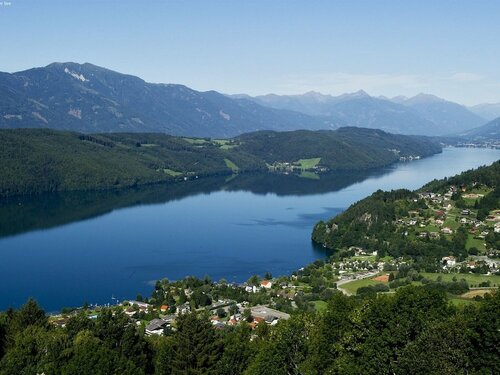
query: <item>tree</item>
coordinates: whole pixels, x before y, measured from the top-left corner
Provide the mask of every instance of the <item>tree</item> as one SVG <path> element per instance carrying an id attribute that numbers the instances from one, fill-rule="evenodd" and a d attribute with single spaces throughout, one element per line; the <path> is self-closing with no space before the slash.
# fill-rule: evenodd
<path id="1" fill-rule="evenodd" d="M 172 370 L 172 374 L 177 375 L 194 375 L 210 373 L 213 369 L 221 353 L 221 345 L 216 336 L 215 331 L 206 316 L 197 314 L 193 312 L 179 316 L 177 320 L 177 330 L 173 337 Z"/>
<path id="2" fill-rule="evenodd" d="M 155 369 L 154 373 L 157 375 L 168 375 L 172 374 L 172 368 L 173 346 L 173 342 L 170 337 L 167 338 L 163 337 L 159 337 L 154 339 L 154 351 L 155 349 L 154 364 Z"/>
<path id="3" fill-rule="evenodd" d="M 280 322 L 270 333 L 269 338 L 261 345 L 260 349 L 245 374 L 248 375 L 297 375 L 302 374 L 301 366 L 307 355 L 307 348 L 306 341 L 308 334 L 308 326 L 306 316 L 294 316 L 289 320 Z"/>
<path id="4" fill-rule="evenodd" d="M 498 313 L 500 310 L 500 290 L 499 289 L 492 295 L 486 294 L 477 311 L 471 311 L 470 314 L 473 318 L 471 325 L 471 334 L 470 339 L 474 350 L 472 356 L 474 358 L 473 365 L 478 373 L 489 373 L 493 374 L 500 373 L 500 341 L 500 317 Z"/>
<path id="5" fill-rule="evenodd" d="M 74 340 L 73 353 L 71 357 L 67 362 L 62 369 L 62 373 L 70 375 L 92 375 L 97 374 L 101 375 L 110 374 L 122 374 L 126 375 L 143 374 L 143 371 L 135 366 L 134 363 L 127 358 L 120 356 L 117 351 L 108 348 L 97 338 L 89 331 L 80 331 Z"/>
<path id="6" fill-rule="evenodd" d="M 229 306 L 229 313 L 231 316 L 237 314 L 239 311 L 239 309 L 237 305 L 235 304 Z"/>
<path id="7" fill-rule="evenodd" d="M 260 279 L 258 275 L 254 275 L 250 277 L 247 282 L 250 285 L 255 285 L 255 286 L 259 285 L 260 281 Z"/>
<path id="8" fill-rule="evenodd" d="M 436 322 L 425 329 L 414 342 L 410 342 L 408 346 L 404 348 L 398 361 L 396 373 L 406 373 L 426 375 L 429 374 L 447 374 L 451 375 L 458 374 L 467 374 L 471 372 L 472 352 L 472 346 L 469 338 L 470 334 L 469 330 L 468 323 L 463 317 L 459 316 L 440 322 Z"/>
<path id="9" fill-rule="evenodd" d="M 245 370 L 254 356 L 257 348 L 255 342 L 254 344 L 251 340 L 252 331 L 248 325 L 238 325 L 233 331 L 226 334 L 223 340 L 224 351 L 214 370 L 217 375 L 238 375 L 243 374 Z"/>

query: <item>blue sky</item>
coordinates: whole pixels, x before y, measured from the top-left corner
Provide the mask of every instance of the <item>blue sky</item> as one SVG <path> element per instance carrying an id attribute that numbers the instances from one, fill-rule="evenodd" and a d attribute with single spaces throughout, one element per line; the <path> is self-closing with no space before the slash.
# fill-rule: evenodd
<path id="1" fill-rule="evenodd" d="M 500 1 L 292 1 L 236 1 L 152 1 L 0 0 L 0 71 L 13 72 L 58 61 L 89 62 L 122 72 L 136 75 L 150 82 L 181 83 L 199 90 L 213 89 L 227 93 L 248 93 L 253 95 L 269 93 L 296 94 L 312 90 L 335 94 L 363 89 L 373 95 L 413 95 L 423 91 L 465 104 L 500 102 Z"/>

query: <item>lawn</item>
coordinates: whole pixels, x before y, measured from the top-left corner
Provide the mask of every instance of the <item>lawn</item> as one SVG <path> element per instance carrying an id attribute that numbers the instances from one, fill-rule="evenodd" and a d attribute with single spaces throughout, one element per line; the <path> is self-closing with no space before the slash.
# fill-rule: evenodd
<path id="1" fill-rule="evenodd" d="M 469 274 L 453 273 L 448 274 L 440 273 L 421 273 L 424 277 L 430 280 L 436 280 L 440 275 L 443 281 L 452 281 L 453 277 L 456 277 L 457 280 L 465 279 L 468 282 L 469 286 L 478 284 L 482 282 L 490 281 L 492 287 L 500 285 L 500 276 L 496 275 Z"/>
<path id="2" fill-rule="evenodd" d="M 318 165 L 321 159 L 322 158 L 312 158 L 310 159 L 302 159 L 298 160 L 298 162 L 300 165 L 302 169 L 309 169 L 313 168 Z"/>
<path id="3" fill-rule="evenodd" d="M 354 281 L 347 283 L 340 286 L 343 290 L 344 289 L 352 294 L 356 294 L 357 290 L 362 287 L 375 285 L 380 284 L 384 284 L 383 282 L 375 281 L 369 278 L 365 278 L 367 279 L 352 280 Z"/>
<path id="4" fill-rule="evenodd" d="M 474 207 L 476 201 L 480 199 L 481 198 L 463 198 L 464 201 L 467 207 L 472 208 Z"/>
<path id="5" fill-rule="evenodd" d="M 481 251 L 485 251 L 486 249 L 484 244 L 484 240 L 478 239 L 474 239 L 472 234 L 469 234 L 467 240 L 466 244 L 466 248 L 467 250 L 471 248 L 471 247 L 475 247 L 479 250 Z"/>
<path id="6" fill-rule="evenodd" d="M 328 306 L 328 303 L 324 301 L 318 300 L 316 301 L 311 301 L 314 303 L 316 311 L 321 312 L 326 311 Z"/>
<path id="7" fill-rule="evenodd" d="M 461 224 L 457 222 L 453 219 L 448 219 L 444 222 L 443 227 L 448 227 L 454 230 L 456 230 L 460 225 Z"/>
<path id="8" fill-rule="evenodd" d="M 374 262 L 376 260 L 376 256 L 372 255 L 368 255 L 362 256 L 363 255 L 359 256 L 354 256 L 349 259 L 355 260 L 364 261 Z"/>
<path id="9" fill-rule="evenodd" d="M 419 231 L 434 232 L 439 232 L 440 230 L 436 225 L 430 224 L 423 228 L 419 228 Z"/>

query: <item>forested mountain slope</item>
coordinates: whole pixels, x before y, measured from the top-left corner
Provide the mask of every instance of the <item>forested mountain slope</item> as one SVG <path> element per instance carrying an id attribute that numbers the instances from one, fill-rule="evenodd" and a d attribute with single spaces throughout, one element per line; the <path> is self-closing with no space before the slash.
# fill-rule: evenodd
<path id="1" fill-rule="evenodd" d="M 269 165 L 276 161 L 291 164 L 304 159 L 315 158 L 317 166 L 304 167 L 311 168 L 320 166 L 322 171 L 335 170 L 361 170 L 384 166 L 399 160 L 403 156 L 412 155 L 427 156 L 441 151 L 440 145 L 425 138 L 392 135 L 379 131 L 350 128 L 336 131 L 316 132 L 307 131 L 272 133 L 255 133 L 228 140 L 218 140 L 175 137 L 163 134 L 139 133 L 86 134 L 39 129 L 0 130 L 0 196 L 69 190 L 86 190 L 120 188 L 166 181 L 190 179 L 211 175 L 220 175 L 252 171 L 268 171 Z"/>

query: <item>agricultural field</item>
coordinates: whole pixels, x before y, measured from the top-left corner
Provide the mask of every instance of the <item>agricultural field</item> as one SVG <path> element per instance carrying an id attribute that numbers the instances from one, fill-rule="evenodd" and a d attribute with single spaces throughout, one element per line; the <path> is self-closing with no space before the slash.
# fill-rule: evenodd
<path id="1" fill-rule="evenodd" d="M 312 158 L 308 159 L 299 159 L 297 163 L 301 165 L 299 166 L 303 169 L 311 169 L 318 165 L 321 160 L 321 158 Z"/>
<path id="2" fill-rule="evenodd" d="M 461 295 L 462 298 L 471 299 L 477 296 L 485 297 L 483 296 L 486 294 L 490 294 L 496 291 L 494 290 L 496 289 L 474 289 Z"/>
<path id="3" fill-rule="evenodd" d="M 352 280 L 354 281 L 341 285 L 341 288 L 352 294 L 356 294 L 358 289 L 362 287 L 371 286 L 373 286 L 379 284 L 385 284 L 385 283 L 378 281 L 373 280 L 370 278 L 365 278 L 367 279 Z"/>
<path id="4" fill-rule="evenodd" d="M 449 282 L 453 281 L 454 276 L 458 280 L 465 279 L 469 285 L 471 287 L 480 283 L 490 281 L 491 287 L 500 286 L 500 276 L 498 275 L 469 274 L 455 273 L 451 273 L 447 274 L 443 273 L 421 273 L 421 275 L 430 280 L 436 280 L 440 276 L 443 281 Z"/>

